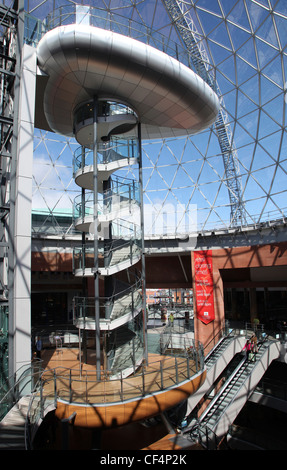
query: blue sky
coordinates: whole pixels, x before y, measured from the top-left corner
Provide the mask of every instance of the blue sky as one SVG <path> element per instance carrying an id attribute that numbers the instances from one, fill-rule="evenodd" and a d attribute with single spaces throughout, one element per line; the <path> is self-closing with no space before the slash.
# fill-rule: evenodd
<path id="1" fill-rule="evenodd" d="M 284 93 L 286 89 L 286 39 L 287 35 L 286 20 L 287 8 L 286 1 L 276 2 L 275 12 L 270 13 L 267 1 L 243 1 L 217 0 L 211 1 L 198 0 L 189 12 L 197 28 L 197 39 L 207 53 L 222 97 L 222 106 L 225 111 L 235 154 L 238 159 L 239 173 L 248 222 L 262 221 L 286 211 L 286 155 L 286 102 Z M 156 142 L 143 142 L 144 187 L 146 204 L 184 204 L 187 211 L 196 205 L 199 228 L 211 228 L 229 224 L 230 213 L 229 200 L 223 162 L 215 129 L 213 127 L 195 136 Z M 45 145 L 42 131 L 35 130 L 35 135 L 33 208 L 67 209 L 77 191 L 72 179 L 72 152 L 78 145 L 73 141 L 68 142 L 62 137 L 49 135 Z M 168 17 L 165 13 L 162 2 L 154 1 L 137 2 L 138 8 L 130 7 L 128 1 L 120 3 L 126 7 L 119 12 L 145 22 L 175 40 L 177 36 L 170 26 Z M 117 2 L 107 2 L 114 8 Z M 223 22 L 222 9 L 227 16 Z"/>

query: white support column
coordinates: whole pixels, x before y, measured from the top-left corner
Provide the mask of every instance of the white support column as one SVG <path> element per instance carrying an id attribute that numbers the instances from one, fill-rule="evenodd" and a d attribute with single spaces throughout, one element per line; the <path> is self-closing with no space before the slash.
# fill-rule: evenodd
<path id="1" fill-rule="evenodd" d="M 14 363 L 15 371 L 25 363 L 31 360 L 31 228 L 32 194 L 33 150 L 34 127 L 35 95 L 37 65 L 36 58 L 36 49 L 28 45 L 24 45 L 22 51 L 22 63 L 19 96 L 18 133 L 15 185 L 16 190 L 15 199 L 14 254 L 14 328 L 13 326 Z"/>

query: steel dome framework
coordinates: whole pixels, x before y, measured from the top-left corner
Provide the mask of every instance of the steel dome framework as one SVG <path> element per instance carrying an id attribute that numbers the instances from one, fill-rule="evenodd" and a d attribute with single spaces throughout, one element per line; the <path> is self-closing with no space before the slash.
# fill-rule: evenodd
<path id="1" fill-rule="evenodd" d="M 167 53 L 187 52 L 181 58 L 215 88 L 222 104 L 216 124 L 196 135 L 177 136 L 144 142 L 142 149 L 143 157 L 144 195 L 146 218 L 145 235 L 172 235 L 181 236 L 183 232 L 203 232 L 207 230 L 243 228 L 250 225 L 257 227 L 270 221 L 280 224 L 286 218 L 286 87 L 286 29 L 287 9 L 286 0 L 200 0 L 196 1 L 144 0 L 93 0 L 82 6 L 99 8 L 105 16 L 106 28 L 112 22 L 119 30 L 137 24 L 137 34 L 146 38 L 155 47 L 161 42 Z M 13 232 L 16 218 L 16 166 L 18 121 L 19 87 L 21 83 L 20 55 L 22 34 L 29 44 L 36 46 L 42 34 L 47 17 L 54 18 L 54 12 L 75 7 L 76 2 L 68 0 L 32 0 L 20 1 L 2 0 L 0 7 L 1 52 L 0 117 L 1 139 L 0 153 L 1 161 L 1 255 L 0 272 L 1 328 L 7 333 L 2 343 L 1 356 L 7 360 L 15 329 L 15 312 L 22 299 L 14 297 L 14 281 L 17 276 L 24 280 L 30 276 L 30 251 L 21 251 L 22 258 L 15 263 L 18 246 Z M 33 211 L 47 217 L 48 222 L 32 227 L 35 233 L 48 230 L 63 234 L 72 230 L 71 217 L 73 200 L 78 192 L 73 179 L 73 153 L 78 145 L 73 138 L 68 138 L 44 130 L 34 129 Z M 27 283 L 25 291 L 25 317 L 30 318 L 30 294 Z M 30 217 L 26 219 L 21 215 L 30 242 Z M 14 372 L 14 357 L 9 353 L 10 370 Z M 30 339 L 22 330 L 30 356 Z M 114 18 L 122 18 L 122 23 Z"/>
<path id="2" fill-rule="evenodd" d="M 86 3 L 106 11 L 109 20 L 116 14 L 138 23 L 145 32 L 150 31 L 150 42 L 161 35 L 168 41 L 173 41 L 190 51 L 191 65 L 218 92 L 221 102 L 221 109 L 216 123 L 210 128 L 195 136 L 178 137 L 143 143 L 144 167 L 144 198 L 147 216 L 146 233 L 156 234 L 165 233 L 176 234 L 183 231 L 199 231 L 254 225 L 284 218 L 286 214 L 286 32 L 287 5 L 283 0 L 216 0 L 178 1 L 174 0 L 124 1 L 112 0 L 108 1 L 90 1 Z M 75 141 L 36 128 L 35 134 L 33 189 L 33 210 L 46 213 L 56 231 L 63 231 L 53 214 L 70 213 L 76 190 L 73 184 L 72 171 L 72 155 L 76 145 Z M 75 4 L 69 0 L 58 1 L 52 0 L 26 0 L 25 12 L 30 16 L 24 30 L 31 43 L 40 38 L 37 19 L 43 20 L 56 9 Z M 2 7 L 13 7 L 12 2 L 5 0 Z M 3 27 L 8 14 L 4 14 L 2 21 Z M 171 218 L 166 214 L 172 211 Z"/>
<path id="3" fill-rule="evenodd" d="M 113 1 L 87 2 L 93 6 L 106 10 L 111 19 L 116 13 L 141 24 L 144 30 L 150 29 L 151 35 L 160 35 L 185 47 L 190 53 L 192 66 L 197 73 L 216 89 L 221 101 L 221 109 L 216 123 L 210 128 L 195 136 L 179 137 L 144 143 L 143 148 L 144 162 L 144 198 L 147 216 L 146 233 L 156 235 L 162 232 L 171 234 L 196 228 L 200 231 L 260 224 L 270 220 L 285 218 L 286 211 L 286 68 L 286 28 L 287 8 L 284 1 L 256 0 L 173 1 L 163 0 L 124 2 Z M 44 209 L 49 217 L 68 209 L 76 191 L 72 181 L 71 156 L 74 145 L 73 140 L 36 130 L 35 137 L 33 208 L 40 211 Z M 56 3 L 48 0 L 44 2 L 27 2 L 26 11 L 33 17 L 41 18 L 59 6 L 74 3 L 66 1 Z"/>

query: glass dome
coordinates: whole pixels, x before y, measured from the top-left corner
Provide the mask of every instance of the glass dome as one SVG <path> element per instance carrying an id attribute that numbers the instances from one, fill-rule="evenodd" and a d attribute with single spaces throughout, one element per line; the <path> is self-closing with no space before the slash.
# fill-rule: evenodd
<path id="1" fill-rule="evenodd" d="M 140 24 L 144 30 L 184 47 L 192 56 L 191 67 L 216 90 L 220 98 L 221 106 L 217 121 L 208 129 L 196 135 L 142 142 L 145 214 L 148 219 L 146 235 L 158 235 L 162 234 L 179 235 L 183 232 L 212 230 L 259 225 L 266 222 L 285 219 L 287 209 L 286 198 L 287 144 L 286 140 L 287 66 L 286 48 L 287 28 L 287 4 L 285 0 L 192 0 L 186 1 L 156 0 L 99 0 L 86 2 L 91 6 L 106 10 L 108 15 L 121 15 Z M 51 214 L 72 213 L 72 204 L 78 189 L 73 182 L 72 155 L 78 145 L 76 141 L 35 128 L 33 210 Z M 37 19 L 44 20 L 48 14 L 62 6 L 75 4 L 66 0 L 53 1 L 27 0 L 25 7 L 31 25 Z"/>

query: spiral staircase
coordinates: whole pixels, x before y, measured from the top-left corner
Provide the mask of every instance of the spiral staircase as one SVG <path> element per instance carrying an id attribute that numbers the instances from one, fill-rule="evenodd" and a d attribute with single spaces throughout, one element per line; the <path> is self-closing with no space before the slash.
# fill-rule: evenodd
<path id="1" fill-rule="evenodd" d="M 73 212 L 75 228 L 83 233 L 81 246 L 75 248 L 73 258 L 75 275 L 85 278 L 98 278 L 100 296 L 93 295 L 74 297 L 74 323 L 80 331 L 83 338 L 93 335 L 93 331 L 100 329 L 101 369 L 110 376 L 120 375 L 125 376 L 131 373 L 142 361 L 144 353 L 142 323 L 142 281 L 140 272 L 132 268 L 141 260 L 142 252 L 139 180 L 121 175 L 123 169 L 133 166 L 132 174 L 136 173 L 136 168 L 139 162 L 139 143 L 136 136 L 137 126 L 137 116 L 131 109 L 120 103 L 102 100 L 98 102 L 97 125 L 97 177 L 97 186 L 95 190 L 94 179 L 93 107 L 92 103 L 83 104 L 75 113 L 74 130 L 76 138 L 81 145 L 74 154 L 74 176 L 76 184 L 83 189 L 74 201 Z M 99 322 L 96 321 L 96 306 L 98 306 Z"/>

